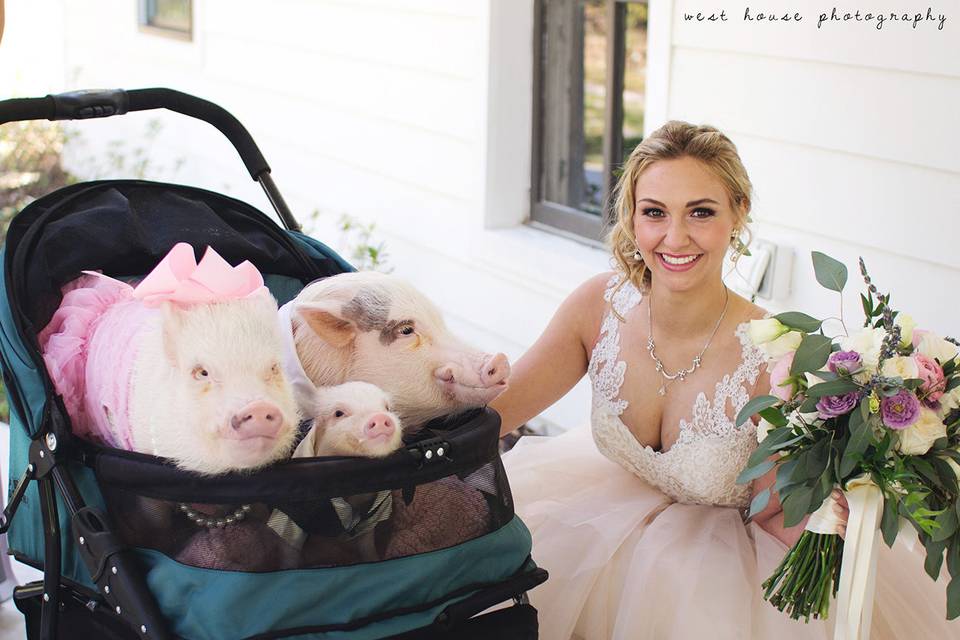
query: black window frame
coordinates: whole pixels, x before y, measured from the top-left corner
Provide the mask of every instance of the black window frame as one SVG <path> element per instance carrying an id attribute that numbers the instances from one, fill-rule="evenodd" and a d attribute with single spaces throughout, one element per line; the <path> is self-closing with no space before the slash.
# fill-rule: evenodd
<path id="1" fill-rule="evenodd" d="M 583 86 L 583 21 L 577 19 L 581 0 L 534 0 L 533 133 L 530 200 L 530 222 L 533 226 L 560 233 L 595 246 L 601 246 L 612 219 L 612 196 L 623 155 L 623 103 L 626 39 L 625 24 L 628 4 L 650 4 L 649 0 L 605 0 L 607 25 L 612 25 L 607 36 L 603 148 L 602 195 L 602 214 L 589 213 L 578 208 L 547 200 L 543 196 L 545 152 L 544 143 L 549 135 L 583 138 L 583 117 L 582 92 L 569 91 L 575 85 Z M 548 78 L 551 73 L 565 76 L 565 88 L 571 104 L 579 99 L 579 119 L 566 123 L 570 126 L 549 133 L 545 131 L 545 104 L 552 97 L 545 83 L 556 78 Z M 559 69 L 547 69 L 547 39 L 550 35 L 550 26 L 546 24 L 548 3 L 562 14 L 560 18 L 579 43 L 580 47 L 568 47 L 564 53 L 580 56 L 580 64 L 559 65 Z M 575 190 L 580 179 L 576 177 L 571 188 Z M 554 89 L 553 94 L 564 92 Z"/>

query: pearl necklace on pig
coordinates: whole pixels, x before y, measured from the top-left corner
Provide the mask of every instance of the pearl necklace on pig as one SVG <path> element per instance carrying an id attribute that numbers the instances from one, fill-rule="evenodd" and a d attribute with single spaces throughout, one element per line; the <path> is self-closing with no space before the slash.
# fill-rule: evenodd
<path id="1" fill-rule="evenodd" d="M 177 508 L 190 520 L 201 527 L 214 528 L 223 528 L 230 524 L 243 520 L 253 507 L 249 504 L 244 504 L 231 514 L 221 518 L 213 518 L 206 515 L 195 510 L 185 503 L 179 503 Z"/>

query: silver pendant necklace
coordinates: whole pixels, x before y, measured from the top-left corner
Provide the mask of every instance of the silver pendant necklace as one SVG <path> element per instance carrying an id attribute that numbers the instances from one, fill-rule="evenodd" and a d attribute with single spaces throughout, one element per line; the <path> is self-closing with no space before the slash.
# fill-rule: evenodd
<path id="1" fill-rule="evenodd" d="M 647 343 L 647 351 L 655 362 L 656 370 L 663 378 L 657 394 L 665 397 L 667 388 L 676 379 L 683 381 L 700 367 L 703 355 L 715 336 L 726 313 L 729 302 L 729 291 L 724 284 L 726 295 L 723 310 L 709 338 L 700 353 L 694 357 L 692 365 L 689 369 L 681 369 L 673 374 L 667 372 L 662 362 L 655 353 L 655 343 L 653 335 L 652 308 L 652 298 L 648 300 L 648 313 L 649 335 Z"/>

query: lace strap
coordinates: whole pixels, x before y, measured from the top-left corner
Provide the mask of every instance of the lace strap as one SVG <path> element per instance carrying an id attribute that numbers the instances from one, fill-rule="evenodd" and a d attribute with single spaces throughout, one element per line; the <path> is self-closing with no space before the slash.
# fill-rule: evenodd
<path id="1" fill-rule="evenodd" d="M 620 347 L 619 329 L 620 321 L 616 314 L 622 317 L 640 302 L 642 298 L 641 292 L 630 282 L 626 282 L 618 289 L 624 275 L 619 272 L 612 276 L 608 282 L 603 299 L 610 304 L 610 308 L 605 315 L 600 330 L 600 337 L 592 352 L 588 368 L 588 373 L 592 381 L 594 406 L 601 406 L 607 411 L 618 416 L 628 407 L 627 401 L 618 398 L 623 381 L 626 368 L 626 363 L 619 359 Z"/>

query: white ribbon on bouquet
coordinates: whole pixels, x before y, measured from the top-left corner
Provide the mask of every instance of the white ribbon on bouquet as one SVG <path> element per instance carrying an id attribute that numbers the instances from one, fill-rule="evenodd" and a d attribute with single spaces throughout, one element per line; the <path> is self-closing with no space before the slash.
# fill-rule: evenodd
<path id="1" fill-rule="evenodd" d="M 849 482 L 845 494 L 849 508 L 836 604 L 834 640 L 865 640 L 869 639 L 875 588 L 876 569 L 880 539 L 880 525 L 883 508 L 883 495 L 879 488 L 868 476 L 864 475 Z M 820 508 L 810 516 L 806 529 L 815 533 L 837 534 L 843 522 L 836 514 L 834 508 L 836 501 L 831 494 L 824 501 Z"/>

